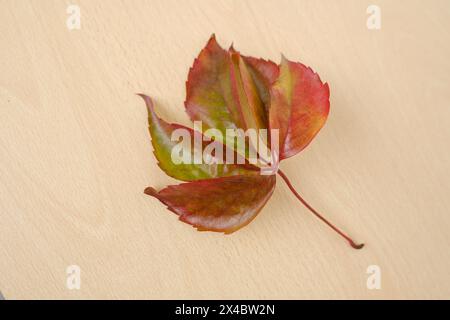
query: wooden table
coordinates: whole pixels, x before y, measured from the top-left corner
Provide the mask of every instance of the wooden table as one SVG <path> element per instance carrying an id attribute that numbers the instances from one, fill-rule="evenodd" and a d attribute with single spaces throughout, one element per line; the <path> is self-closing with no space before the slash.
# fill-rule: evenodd
<path id="1" fill-rule="evenodd" d="M 257 298 L 370 298 L 450 298 L 450 1 L 347 1 L 245 1 L 241 0 L 199 1 L 46 1 L 2 0 L 0 6 L 0 290 L 6 299 L 61 298 L 65 299 L 92 298 Z M 190 125 L 183 106 L 186 76 L 194 58 L 213 32 L 225 48 L 232 42 L 242 53 L 279 61 L 280 53 L 313 67 L 331 87 L 331 110 L 328 122 L 312 144 L 299 155 L 281 164 L 300 193 L 335 223 L 367 246 L 355 251 L 300 205 L 280 179 L 272 199 L 251 225 L 232 235 L 198 232 L 180 221 L 156 200 L 142 193 L 146 186 L 162 187 L 177 182 L 160 171 L 152 154 L 143 101 L 134 94 L 141 91 L 155 97 L 158 113 L 167 119 Z M 80 290 L 67 288 L 67 267 L 73 265 L 80 266 Z M 377 4 L 381 14 L 381 29 L 368 29 L 367 19 L 373 17 L 370 5 Z M 380 268 L 381 289 L 367 287 L 367 279 L 374 265 Z M 66 21 L 74 14 L 72 3 L 80 8 L 80 29 Z"/>

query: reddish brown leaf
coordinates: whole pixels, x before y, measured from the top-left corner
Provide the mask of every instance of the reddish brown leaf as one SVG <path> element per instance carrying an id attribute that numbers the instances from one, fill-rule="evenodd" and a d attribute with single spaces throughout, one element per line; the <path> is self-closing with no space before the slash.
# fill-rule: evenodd
<path id="1" fill-rule="evenodd" d="M 188 79 L 186 83 L 186 99 L 185 104 L 187 112 L 192 121 L 203 121 L 204 129 L 211 128 L 215 128 L 224 133 L 227 128 L 235 129 L 244 127 L 238 112 L 238 110 L 231 93 L 231 86 L 229 60 L 229 56 L 227 52 L 220 47 L 216 41 L 214 34 L 209 40 L 206 46 L 200 53 L 189 72 Z"/>
<path id="2" fill-rule="evenodd" d="M 280 150 L 272 150 L 272 154 L 279 154 L 279 158 L 272 162 L 268 172 L 273 173 L 277 170 L 278 175 L 282 178 L 299 201 L 303 204 L 316 216 L 349 242 L 352 247 L 359 249 L 364 245 L 357 244 L 347 235 L 328 221 L 299 195 L 284 173 L 278 169 L 278 162 L 299 152 L 307 146 L 325 123 L 329 110 L 329 89 L 311 69 L 300 63 L 291 62 L 283 58 L 279 67 L 270 61 L 243 56 L 231 47 L 227 52 L 218 45 L 213 35 L 190 69 L 186 85 L 187 95 L 185 103 L 186 110 L 192 121 L 202 121 L 204 131 L 211 128 L 222 132 L 221 142 L 226 142 L 226 129 L 279 129 Z M 179 128 L 186 128 L 176 124 L 169 124 L 156 116 L 150 98 L 143 96 L 149 109 L 149 127 L 156 156 L 162 169 L 168 174 L 178 179 L 192 182 L 169 186 L 158 192 L 150 186 L 144 192 L 158 199 L 179 216 L 181 220 L 194 226 L 199 230 L 231 233 L 248 224 L 259 212 L 273 193 L 276 180 L 275 175 L 258 175 L 255 166 L 224 164 L 173 164 L 169 153 L 175 143 L 169 138 L 173 131 Z M 248 145 L 245 150 L 235 151 L 247 155 Z"/>
<path id="3" fill-rule="evenodd" d="M 266 114 L 269 114 L 270 96 L 270 89 L 279 76 L 279 67 L 273 62 L 269 60 L 259 59 L 251 57 L 243 56 L 243 58 L 247 65 L 251 73 L 257 89 L 266 110 Z"/>
<path id="4" fill-rule="evenodd" d="M 267 107 L 269 102 L 269 87 L 275 80 L 278 73 L 278 68 L 274 63 L 260 59 L 242 56 L 232 48 L 227 51 L 219 46 L 214 36 L 212 36 L 205 47 L 200 53 L 189 72 L 187 84 L 187 95 L 185 103 L 186 110 L 192 121 L 203 121 L 204 129 L 213 128 L 220 130 L 225 138 L 225 129 L 268 129 Z"/>
<path id="5" fill-rule="evenodd" d="M 323 84 L 318 75 L 309 68 L 300 63 L 291 62 L 283 57 L 281 65 L 279 78 L 271 89 L 270 127 L 280 129 L 280 160 L 290 157 L 301 151 L 309 144 L 325 123 L 329 110 L 329 89 L 327 83 Z"/>
<path id="6" fill-rule="evenodd" d="M 275 186 L 275 176 L 263 176 L 259 175 L 249 176 L 240 175 L 198 181 L 169 186 L 158 192 L 150 187 L 145 190 L 146 194 L 156 197 L 162 202 L 167 205 L 169 209 L 179 215 L 181 221 L 188 223 L 192 225 L 201 231 L 214 231 L 218 232 L 231 233 L 243 227 L 253 220 L 268 200 L 272 194 Z"/>

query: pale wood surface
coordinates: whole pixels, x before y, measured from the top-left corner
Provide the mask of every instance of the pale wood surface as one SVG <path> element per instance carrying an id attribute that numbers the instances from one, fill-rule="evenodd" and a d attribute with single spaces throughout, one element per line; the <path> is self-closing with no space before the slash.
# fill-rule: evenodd
<path id="1" fill-rule="evenodd" d="M 382 12 L 382 28 L 378 31 L 366 29 L 367 8 L 371 1 L 97 1 L 32 1 L 0 0 L 0 290 L 7 299 L 36 298 L 450 298 L 450 104 L 450 1 L 376 1 Z M 278 60 L 281 52 L 314 68 L 331 87 L 331 113 L 325 128 L 302 154 L 285 161 L 282 166 L 302 195 L 334 222 L 368 246 L 360 251 L 353 250 L 302 207 L 281 180 L 269 204 L 249 226 L 230 236 L 200 232 L 180 222 L 157 201 L 143 194 L 145 186 L 161 187 L 174 182 L 159 169 L 152 154 L 143 102 L 133 93 L 144 92 L 155 97 L 159 114 L 174 121 L 190 124 L 183 108 L 187 69 L 212 32 L 225 47 L 232 42 L 242 53 Z M 366 267 L 379 264 L 382 274 L 382 290 L 366 289 Z M 81 290 L 66 289 L 66 266 L 74 264 L 81 266 Z M 81 30 L 66 29 L 67 7 L 71 2 L 81 7 Z"/>

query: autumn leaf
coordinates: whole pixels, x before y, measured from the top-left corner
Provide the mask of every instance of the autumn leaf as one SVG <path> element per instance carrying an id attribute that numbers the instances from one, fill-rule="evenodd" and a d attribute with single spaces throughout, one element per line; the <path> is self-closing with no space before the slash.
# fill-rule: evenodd
<path id="1" fill-rule="evenodd" d="M 147 106 L 149 129 L 155 156 L 161 169 L 173 178 L 187 182 L 177 185 L 172 185 L 158 191 L 151 187 L 145 188 L 145 193 L 158 199 L 179 216 L 180 220 L 189 224 L 201 231 L 232 233 L 250 223 L 262 209 L 273 193 L 277 174 L 284 180 L 297 199 L 315 215 L 350 243 L 353 248 L 360 249 L 364 244 L 357 244 L 347 235 L 328 221 L 314 209 L 298 194 L 284 172 L 278 168 L 279 162 L 300 152 L 310 143 L 324 125 L 329 111 L 329 88 L 312 69 L 300 63 L 290 61 L 283 56 L 279 66 L 270 61 L 242 55 L 231 46 L 227 51 L 219 45 L 213 35 L 190 68 L 186 85 L 185 110 L 194 123 L 201 122 L 202 126 L 200 130 L 166 122 L 157 116 L 151 98 L 140 93 Z M 261 142 L 246 136 L 246 145 L 230 144 L 229 130 L 269 132 L 268 140 Z M 183 152 L 183 161 L 175 161 L 174 152 L 181 143 L 172 137 L 181 129 L 190 136 L 183 140 L 184 146 L 190 146 L 189 152 Z M 272 155 L 269 162 L 262 156 L 258 147 L 262 142 Z M 251 151 L 255 151 L 264 160 L 252 163 Z M 205 150 L 212 150 L 207 162 L 193 161 L 205 156 Z M 262 169 L 268 167 L 274 171 L 267 174 Z M 273 146 L 276 139 L 279 143 L 279 149 Z M 228 155 L 235 161 L 229 163 Z M 227 156 L 226 162 L 223 157 L 224 152 Z"/>
<path id="2" fill-rule="evenodd" d="M 270 124 L 271 128 L 280 128 L 280 146 L 281 144 L 280 157 L 281 160 L 292 156 L 304 149 L 311 141 L 323 126 L 327 118 L 329 110 L 329 88 L 327 84 L 323 84 L 318 75 L 309 68 L 300 63 L 292 62 L 283 57 L 280 66 L 280 72 L 278 80 L 271 88 L 271 107 L 269 111 Z"/>
<path id="3" fill-rule="evenodd" d="M 155 156 L 161 169 L 168 175 L 179 180 L 188 181 L 236 175 L 252 175 L 260 173 L 257 168 L 249 164 L 245 165 L 225 164 L 208 164 L 202 163 L 198 164 L 190 163 L 184 163 L 174 164 L 171 158 L 171 152 L 177 143 L 171 140 L 172 133 L 178 129 L 184 129 L 191 133 L 190 136 L 193 141 L 195 134 L 201 135 L 203 141 L 204 139 L 202 132 L 194 132 L 194 130 L 178 124 L 167 123 L 156 115 L 151 98 L 143 94 L 139 94 L 144 100 L 146 104 L 148 112 L 149 131 L 152 138 L 152 143 Z M 191 158 L 193 158 L 196 151 L 197 151 L 194 144 L 191 140 L 192 150 Z M 201 149 L 205 146 L 206 142 L 204 142 L 199 149 Z"/>
<path id="4" fill-rule="evenodd" d="M 158 192 L 150 187 L 145 190 L 145 193 L 155 197 L 168 206 L 169 209 L 180 216 L 180 220 L 190 224 L 200 230 L 204 230 L 231 233 L 248 224 L 258 213 L 269 199 L 273 192 L 276 180 L 274 175 L 269 176 L 257 175 L 236 175 L 233 176 L 202 180 L 178 185 L 169 186 Z"/>

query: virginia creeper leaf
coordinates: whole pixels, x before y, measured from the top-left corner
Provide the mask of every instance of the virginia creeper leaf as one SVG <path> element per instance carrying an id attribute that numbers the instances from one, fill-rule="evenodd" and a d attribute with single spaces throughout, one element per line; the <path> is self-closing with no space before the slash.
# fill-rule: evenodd
<path id="1" fill-rule="evenodd" d="M 231 93 L 230 65 L 228 53 L 220 47 L 216 41 L 215 36 L 211 36 L 206 46 L 195 60 L 193 65 L 190 70 L 186 84 L 186 100 L 185 102 L 186 110 L 192 121 L 202 121 L 204 128 L 214 128 L 220 130 L 223 134 L 227 128 L 243 128 L 243 125 L 238 114 L 238 110 Z"/>
<path id="2" fill-rule="evenodd" d="M 179 141 L 171 141 L 172 133 L 177 129 L 186 129 L 190 134 L 190 139 L 191 151 L 190 160 L 194 158 L 195 149 L 194 136 L 194 130 L 190 128 L 177 124 L 167 123 L 156 115 L 153 103 L 150 97 L 140 94 L 147 106 L 148 114 L 149 131 L 151 135 L 155 156 L 158 160 L 159 167 L 168 175 L 176 179 L 186 181 L 191 181 L 195 180 L 244 174 L 258 174 L 258 169 L 248 164 L 246 165 L 224 164 L 217 163 L 213 164 L 208 164 L 180 163 L 176 164 L 172 161 L 171 154 L 174 147 Z M 202 149 L 206 146 L 207 142 L 202 142 Z M 204 140 L 202 133 L 196 133 L 202 136 L 202 141 Z"/>
<path id="3" fill-rule="evenodd" d="M 232 48 L 227 51 L 221 48 L 213 34 L 206 46 L 200 53 L 189 72 L 188 79 L 186 84 L 187 96 L 185 103 L 186 110 L 192 121 L 203 121 L 203 129 L 214 128 L 220 130 L 226 139 L 226 129 L 253 129 L 257 130 L 269 128 L 268 117 L 269 89 L 271 84 L 275 79 L 279 69 L 274 63 L 260 59 L 251 58 L 243 56 Z M 248 156 L 248 147 L 244 150 L 237 150 L 241 155 Z"/>
<path id="4" fill-rule="evenodd" d="M 168 207 L 168 209 L 176 213 L 181 221 L 191 224 L 200 231 L 214 231 L 218 232 L 231 233 L 241 228 L 251 222 L 269 199 L 273 192 L 276 180 L 274 175 L 269 176 L 255 175 L 241 175 L 203 180 L 169 186 L 158 192 L 150 187 L 145 190 L 146 194 L 156 197 Z"/>
<path id="5" fill-rule="evenodd" d="M 251 57 L 243 56 L 244 61 L 245 61 L 254 81 L 260 97 L 265 109 L 267 115 L 269 114 L 270 98 L 270 89 L 279 76 L 279 67 L 273 62 L 269 60 L 259 59 Z"/>
<path id="6" fill-rule="evenodd" d="M 284 180 L 297 199 L 319 218 L 350 243 L 352 247 L 359 249 L 363 246 L 355 243 L 352 239 L 329 222 L 306 202 L 295 190 L 284 172 L 278 169 L 278 162 L 296 154 L 305 148 L 317 134 L 324 124 L 329 113 L 329 88 L 312 69 L 300 63 L 290 61 L 283 57 L 280 66 L 267 60 L 244 56 L 231 47 L 227 51 L 221 48 L 213 35 L 195 60 L 189 71 L 186 89 L 185 107 L 191 121 L 202 121 L 203 130 L 216 129 L 222 134 L 220 141 L 227 149 L 226 129 L 254 130 L 269 129 L 278 129 L 280 150 L 270 150 L 280 156 L 269 167 L 274 165 L 276 172 L 269 171 L 272 175 L 260 175 L 259 168 L 248 164 L 223 164 L 215 162 L 211 164 L 202 163 L 198 164 L 174 163 L 171 154 L 174 147 L 178 142 L 170 139 L 176 129 L 186 129 L 192 137 L 202 135 L 201 149 L 208 145 L 206 132 L 197 132 L 181 125 L 167 123 L 156 115 L 151 98 L 141 94 L 147 104 L 149 117 L 149 128 L 155 155 L 159 162 L 159 166 L 169 175 L 177 179 L 190 182 L 169 186 L 157 192 L 152 186 L 145 189 L 145 193 L 158 199 L 179 216 L 180 220 L 192 225 L 201 231 L 211 231 L 231 233 L 248 224 L 264 206 L 274 191 L 276 180 L 275 172 Z M 244 150 L 232 150 L 247 157 L 248 147 Z M 190 141 L 193 147 L 191 156 L 193 157 L 199 147 Z"/>
<path id="7" fill-rule="evenodd" d="M 278 79 L 271 89 L 271 102 L 269 115 L 271 128 L 278 128 L 280 131 L 279 135 L 280 139 L 280 160 L 293 156 L 302 150 L 309 144 L 325 123 L 329 112 L 329 89 L 328 84 L 323 84 L 318 75 L 309 68 L 300 63 L 292 62 L 283 57 L 280 67 L 280 74 Z"/>

